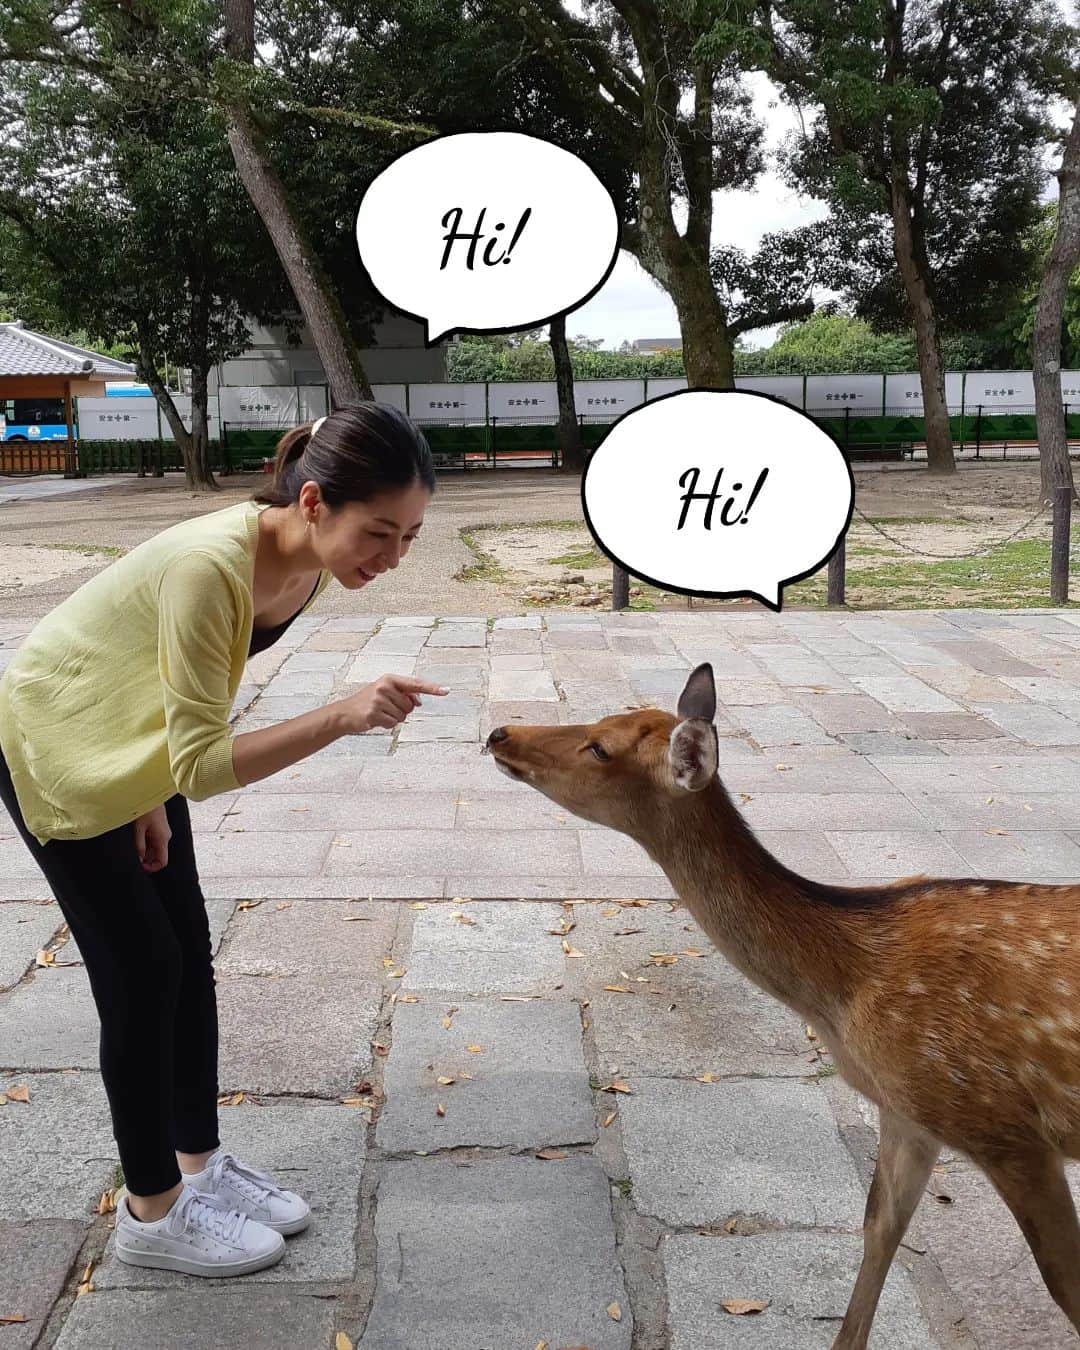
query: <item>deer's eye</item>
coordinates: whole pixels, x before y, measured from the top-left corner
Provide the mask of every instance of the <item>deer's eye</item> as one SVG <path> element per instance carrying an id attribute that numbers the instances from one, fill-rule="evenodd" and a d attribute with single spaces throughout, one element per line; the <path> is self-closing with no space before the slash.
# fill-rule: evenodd
<path id="1" fill-rule="evenodd" d="M 592 751 L 595 757 L 602 762 L 608 762 L 611 756 L 596 742 L 590 744 L 587 748 Z"/>

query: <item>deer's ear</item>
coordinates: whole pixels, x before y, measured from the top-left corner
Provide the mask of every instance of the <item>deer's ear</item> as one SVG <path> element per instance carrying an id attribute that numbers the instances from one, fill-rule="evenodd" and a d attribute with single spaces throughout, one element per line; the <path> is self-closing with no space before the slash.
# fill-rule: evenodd
<path id="1" fill-rule="evenodd" d="M 677 713 L 680 718 L 701 720 L 712 724 L 716 711 L 716 697 L 712 665 L 707 662 L 699 665 L 692 671 L 680 696 L 677 707 Z"/>
<path id="2" fill-rule="evenodd" d="M 703 790 L 715 776 L 718 768 L 718 743 L 716 729 L 712 722 L 694 718 L 679 723 L 672 732 L 669 740 L 668 761 L 675 785 L 684 791 L 695 792 Z"/>

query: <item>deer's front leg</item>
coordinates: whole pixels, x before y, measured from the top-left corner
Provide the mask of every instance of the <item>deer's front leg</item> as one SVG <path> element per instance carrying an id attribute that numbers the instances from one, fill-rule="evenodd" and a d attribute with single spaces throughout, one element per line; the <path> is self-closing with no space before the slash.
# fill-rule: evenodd
<path id="1" fill-rule="evenodd" d="M 897 1249 L 926 1185 L 940 1150 L 940 1143 L 914 1123 L 882 1106 L 879 1110 L 880 1136 L 878 1158 L 868 1198 L 864 1221 L 864 1257 L 840 1332 L 833 1344 L 833 1350 L 865 1350 L 880 1295 Z"/>

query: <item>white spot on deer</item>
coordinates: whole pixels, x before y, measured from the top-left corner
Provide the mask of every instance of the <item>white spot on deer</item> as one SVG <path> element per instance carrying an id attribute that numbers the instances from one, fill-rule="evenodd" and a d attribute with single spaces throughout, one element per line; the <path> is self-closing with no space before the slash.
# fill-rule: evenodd
<path id="1" fill-rule="evenodd" d="M 989 886 L 978 884 L 969 887 L 969 894 L 974 895 L 983 895 L 989 893 Z"/>
<path id="2" fill-rule="evenodd" d="M 1008 926 L 1015 926 L 1017 921 L 1015 915 L 1011 913 L 1004 913 L 1001 917 L 1001 924 Z"/>
<path id="3" fill-rule="evenodd" d="M 907 992 L 912 995 L 922 995 L 926 993 L 926 987 L 917 979 L 912 979 L 907 986 Z"/>

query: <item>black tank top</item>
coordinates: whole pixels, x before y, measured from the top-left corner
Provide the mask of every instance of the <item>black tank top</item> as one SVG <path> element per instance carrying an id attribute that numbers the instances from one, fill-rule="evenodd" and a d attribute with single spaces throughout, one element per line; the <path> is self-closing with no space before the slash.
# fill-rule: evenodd
<path id="1" fill-rule="evenodd" d="M 280 624 L 273 627 L 263 628 L 253 628 L 248 653 L 249 658 L 271 646 L 286 630 L 298 615 L 314 596 L 321 579 L 321 572 L 313 588 L 311 595 L 298 611 Z"/>

